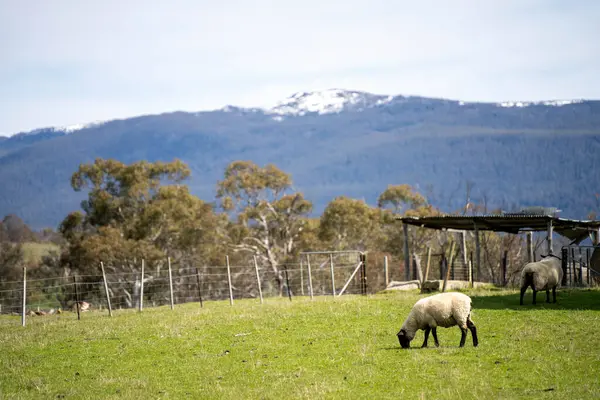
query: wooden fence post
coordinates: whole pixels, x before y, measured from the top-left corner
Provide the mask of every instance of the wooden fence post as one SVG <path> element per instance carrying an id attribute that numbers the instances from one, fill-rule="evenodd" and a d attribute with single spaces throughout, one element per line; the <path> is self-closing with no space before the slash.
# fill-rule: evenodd
<path id="1" fill-rule="evenodd" d="M 449 279 L 451 267 L 453 262 L 454 254 L 455 243 L 456 242 L 452 241 L 450 252 L 450 256 L 449 263 L 447 260 L 445 264 L 444 278 L 442 292 L 445 292 L 447 286 L 447 282 Z"/>
<path id="2" fill-rule="evenodd" d="M 111 305 L 110 298 L 107 281 L 104 266 L 102 261 L 101 263 L 100 261 L 103 278 L 105 290 L 107 301 L 109 313 L 109 316 L 112 317 L 112 310 Z"/>
<path id="3" fill-rule="evenodd" d="M 23 267 L 23 287 L 22 308 L 22 326 L 24 327 L 26 324 L 26 267 Z"/>
<path id="4" fill-rule="evenodd" d="M 229 258 L 227 254 L 226 259 L 227 273 L 228 279 L 229 293 L 230 301 L 230 305 L 233 305 L 233 294 L 232 289 L 231 276 Z"/>
<path id="5" fill-rule="evenodd" d="M 471 289 L 472 288 L 474 287 L 473 280 L 473 267 L 472 262 L 470 259 L 468 262 L 468 278 L 470 285 Z"/>
<path id="6" fill-rule="evenodd" d="M 140 291 L 139 308 L 140 313 L 143 309 L 143 305 L 144 287 L 144 268 L 145 264 L 144 259 L 142 259 L 141 264 L 141 278 Z"/>
<path id="7" fill-rule="evenodd" d="M 257 283 L 259 294 L 260 299 L 260 303 L 263 304 L 263 296 L 261 286 L 260 276 L 259 274 L 257 261 L 256 256 L 253 256 L 254 265 L 256 274 Z"/>
<path id="8" fill-rule="evenodd" d="M 169 256 L 168 259 L 168 272 L 169 278 L 170 298 L 170 302 L 171 308 L 173 311 L 174 307 L 174 296 L 173 292 L 172 275 L 171 260 Z"/>
<path id="9" fill-rule="evenodd" d="M 76 303 L 77 313 L 78 320 L 80 320 L 80 303 L 78 291 L 77 286 L 77 282 L 76 275 L 73 275 L 74 288 L 75 292 Z"/>
<path id="10" fill-rule="evenodd" d="M 476 223 L 475 225 L 474 223 L 475 244 L 476 250 L 476 263 L 475 268 L 476 276 L 473 277 L 473 282 L 477 279 L 481 279 L 481 264 L 480 243 L 479 229 Z"/>
<path id="11" fill-rule="evenodd" d="M 388 261 L 388 257 L 386 256 L 384 256 L 384 267 L 385 283 L 385 287 L 387 288 L 389 284 L 389 276 Z"/>

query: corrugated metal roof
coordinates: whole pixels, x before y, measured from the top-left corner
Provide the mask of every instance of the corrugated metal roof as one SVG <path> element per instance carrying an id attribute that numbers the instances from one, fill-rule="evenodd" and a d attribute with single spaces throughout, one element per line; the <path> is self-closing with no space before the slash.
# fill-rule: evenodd
<path id="1" fill-rule="evenodd" d="M 397 219 L 407 224 L 441 230 L 445 229 L 468 230 L 474 230 L 476 224 L 478 230 L 484 230 L 517 234 L 524 231 L 546 231 L 548 228 L 548 224 L 551 220 L 554 231 L 568 238 L 573 241 L 579 242 L 585 239 L 588 235 L 590 231 L 594 231 L 600 229 L 600 221 L 580 220 L 573 220 L 546 215 L 524 214 L 491 214 L 487 215 L 466 216 L 448 215 L 425 217 L 398 217 Z"/>

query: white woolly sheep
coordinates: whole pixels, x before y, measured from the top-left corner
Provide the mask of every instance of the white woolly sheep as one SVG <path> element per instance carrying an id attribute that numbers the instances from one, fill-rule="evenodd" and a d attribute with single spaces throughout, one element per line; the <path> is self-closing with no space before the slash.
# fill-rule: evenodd
<path id="1" fill-rule="evenodd" d="M 467 334 L 467 328 L 471 331 L 473 342 L 473 346 L 477 348 L 478 342 L 476 327 L 471 319 L 471 298 L 464 294 L 456 292 L 446 292 L 423 298 L 416 302 L 397 335 L 400 344 L 402 348 L 410 348 L 410 343 L 414 338 L 417 330 L 425 330 L 425 338 L 421 347 L 427 347 L 427 343 L 430 331 L 432 331 L 436 347 L 439 347 L 439 342 L 437 336 L 437 326 L 446 328 L 458 325 L 462 333 L 459 348 L 464 346 Z"/>
<path id="2" fill-rule="evenodd" d="M 561 282 L 563 277 L 563 273 L 561 260 L 557 257 L 550 255 L 539 261 L 526 264 L 521 273 L 520 305 L 523 305 L 523 297 L 528 287 L 531 286 L 533 293 L 533 304 L 536 304 L 536 299 L 537 291 L 546 290 L 546 302 L 550 304 L 550 289 L 552 289 L 553 297 L 553 302 L 556 303 L 556 288 Z"/>

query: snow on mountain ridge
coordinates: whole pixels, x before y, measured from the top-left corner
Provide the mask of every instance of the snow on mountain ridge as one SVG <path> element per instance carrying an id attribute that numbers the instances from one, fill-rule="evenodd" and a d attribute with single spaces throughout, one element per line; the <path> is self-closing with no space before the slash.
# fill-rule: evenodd
<path id="1" fill-rule="evenodd" d="M 459 106 L 474 106 L 478 104 L 506 108 L 520 108 L 540 105 L 557 107 L 585 102 L 585 99 L 563 100 L 529 101 L 481 102 L 451 100 L 418 96 L 388 95 L 374 94 L 367 92 L 334 88 L 317 91 L 305 92 L 298 92 L 268 108 L 248 107 L 241 107 L 230 105 L 223 106 L 218 111 L 230 113 L 263 113 L 272 117 L 272 119 L 279 122 L 290 116 L 303 116 L 308 113 L 327 114 L 338 113 L 344 111 L 352 111 L 359 112 L 369 108 L 414 101 L 425 102 L 432 102 L 441 101 L 449 103 L 454 103 Z M 33 135 L 50 131 L 68 134 L 88 128 L 96 127 L 110 121 L 95 121 L 90 123 L 36 129 L 31 131 L 18 133 L 13 136 Z M 209 111 L 193 113 L 197 116 Z"/>
<path id="2" fill-rule="evenodd" d="M 376 95 L 364 92 L 344 90 L 340 89 L 328 89 L 323 91 L 303 92 L 296 93 L 284 100 L 277 102 L 274 107 L 266 110 L 268 114 L 287 115 L 296 115 L 301 116 L 310 113 L 327 114 L 340 112 L 350 107 L 355 108 L 363 108 L 388 103 L 394 96 L 388 96 Z"/>
<path id="3" fill-rule="evenodd" d="M 520 101 L 511 101 L 496 103 L 497 106 L 508 108 L 509 107 L 525 107 L 541 105 L 561 107 L 559 106 L 581 103 L 585 100 L 579 99 L 574 99 L 572 100 L 552 100 L 532 102 Z"/>
<path id="4" fill-rule="evenodd" d="M 90 123 L 84 124 L 76 124 L 64 126 L 60 126 L 40 128 L 30 131 L 26 132 L 22 132 L 14 135 L 15 136 L 25 136 L 34 135 L 49 131 L 54 132 L 62 132 L 68 134 L 87 128 L 97 127 L 105 123 L 107 121 L 95 121 Z"/>

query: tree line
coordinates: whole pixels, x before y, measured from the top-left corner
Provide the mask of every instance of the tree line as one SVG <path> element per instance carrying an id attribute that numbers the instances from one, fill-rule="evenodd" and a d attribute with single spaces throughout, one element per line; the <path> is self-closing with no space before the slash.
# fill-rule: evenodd
<path id="1" fill-rule="evenodd" d="M 1 280 L 8 280 L 18 275 L 23 262 L 22 250 L 14 243 L 26 241 L 50 240 L 58 245 L 58 249 L 47 254 L 38 265 L 31 266 L 33 275 L 38 277 L 97 274 L 100 261 L 113 266 L 113 272 L 133 272 L 138 270 L 140 258 L 148 264 L 161 265 L 169 256 L 173 263 L 184 265 L 223 265 L 224 255 L 229 254 L 233 262 L 254 257 L 272 274 L 281 294 L 284 286 L 283 266 L 297 261 L 300 251 L 353 250 L 368 251 L 374 259 L 383 254 L 401 260 L 403 256 L 403 230 L 396 216 L 436 216 L 442 212 L 411 186 L 404 184 L 390 185 L 379 193 L 377 206 L 371 206 L 362 200 L 341 196 L 334 198 L 319 217 L 311 217 L 313 203 L 294 187 L 291 175 L 272 164 L 260 166 L 250 161 L 234 161 L 226 167 L 222 179 L 217 182 L 216 199 L 205 201 L 192 194 L 185 182 L 191 173 L 188 165 L 177 159 L 170 162 L 152 162 L 142 161 L 126 164 L 113 159 L 97 158 L 93 163 L 81 164 L 71 177 L 71 186 L 75 191 L 88 193 L 79 210 L 69 213 L 60 224 L 57 232 L 34 233 L 25 226 L 3 221 L 0 231 L 2 246 L 0 256 Z M 522 238 L 512 235 L 487 232 L 482 234 L 481 243 L 486 274 L 492 279 L 499 273 L 501 255 L 505 250 L 519 267 L 524 255 Z M 450 233 L 410 227 L 411 254 L 424 254 L 429 247 L 436 254 L 446 254 L 456 246 L 449 246 L 454 239 Z M 484 211 L 485 204 L 472 204 L 467 191 L 464 207 L 454 212 L 458 214 L 474 214 Z M 473 237 L 467 237 L 467 248 L 473 250 Z"/>

